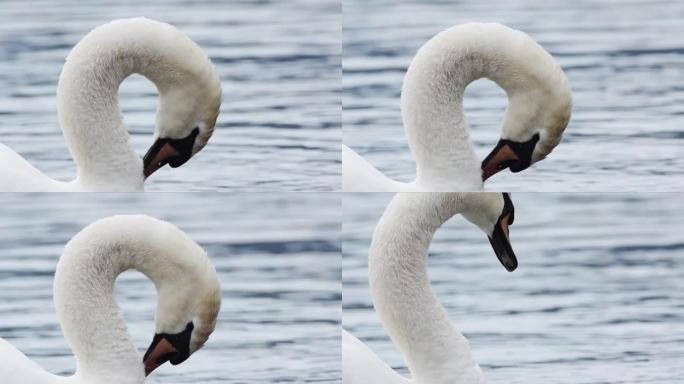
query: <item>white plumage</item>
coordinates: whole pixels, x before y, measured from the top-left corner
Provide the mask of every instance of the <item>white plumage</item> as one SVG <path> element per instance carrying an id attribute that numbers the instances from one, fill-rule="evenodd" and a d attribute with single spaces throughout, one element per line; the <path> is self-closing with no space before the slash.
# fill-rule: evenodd
<path id="1" fill-rule="evenodd" d="M 75 46 L 67 58 L 60 77 L 57 94 L 59 120 L 69 149 L 77 167 L 77 178 L 69 182 L 54 180 L 33 167 L 19 155 L 4 145 L 0 145 L 0 191 L 142 191 L 144 180 L 142 161 L 132 148 L 118 101 L 118 88 L 125 78 L 135 73 L 143 75 L 154 83 L 161 96 L 157 115 L 155 138 L 184 138 L 196 127 L 201 129 L 192 149 L 192 155 L 204 147 L 212 134 L 221 102 L 220 82 L 207 55 L 184 34 L 171 25 L 143 18 L 116 20 L 94 29 Z"/>
<path id="2" fill-rule="evenodd" d="M 142 215 L 115 216 L 97 221 L 86 227 L 68 242 L 58 264 L 53 287 L 56 312 L 65 337 L 76 358 L 77 368 L 75 375 L 68 377 L 56 376 L 42 369 L 10 344 L 0 338 L 0 376 L 3 384 L 53 384 L 62 383 L 85 384 L 141 384 L 146 380 L 142 357 L 129 338 L 113 289 L 117 276 L 128 269 L 139 270 L 154 282 L 158 295 L 156 319 L 156 333 L 176 334 L 182 331 L 190 321 L 194 324 L 189 344 L 190 354 L 202 347 L 214 329 L 221 302 L 220 284 L 214 268 L 203 249 L 172 224 Z"/>
<path id="3" fill-rule="evenodd" d="M 343 384 L 482 384 L 486 382 L 483 373 L 471 354 L 468 341 L 452 324 L 445 309 L 439 302 L 431 288 L 427 272 L 428 250 L 434 234 L 442 224 L 457 214 L 461 214 L 489 236 L 504 206 L 502 193 L 399 193 L 389 204 L 375 229 L 369 255 L 369 283 L 375 309 L 385 329 L 402 354 L 411 373 L 411 379 L 405 378 L 394 371 L 357 338 L 343 330 Z"/>
<path id="4" fill-rule="evenodd" d="M 409 146 L 416 161 L 416 180 L 410 183 L 402 183 L 389 179 L 351 149 L 343 145 L 343 190 L 352 192 L 403 191 L 481 191 L 483 187 L 481 164 L 472 147 L 463 110 L 463 96 L 465 88 L 473 81 L 485 77 L 495 82 L 506 91 L 509 103 L 503 122 L 501 138 L 524 143 L 536 134 L 541 137 L 532 154 L 531 163 L 541 160 L 557 146 L 570 118 L 572 104 L 571 91 L 563 71 L 550 54 L 526 34 L 499 24 L 471 23 L 452 27 L 436 35 L 420 48 L 405 75 L 401 98 L 402 117 Z"/>

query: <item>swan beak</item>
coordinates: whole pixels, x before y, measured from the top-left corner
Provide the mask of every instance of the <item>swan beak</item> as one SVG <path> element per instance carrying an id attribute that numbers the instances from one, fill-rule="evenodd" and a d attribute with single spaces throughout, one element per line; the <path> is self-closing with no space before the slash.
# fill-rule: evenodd
<path id="1" fill-rule="evenodd" d="M 177 334 L 161 333 L 155 334 L 153 340 L 143 358 L 143 362 L 146 376 L 163 364 L 168 361 L 173 365 L 179 364 L 186 360 L 190 355 L 190 342 L 194 325 L 191 321 L 186 326 L 185 330 Z"/>
<path id="2" fill-rule="evenodd" d="M 170 143 L 163 143 L 159 146 L 160 140 L 157 140 L 153 146 L 148 151 L 143 160 L 144 166 L 144 177 L 146 178 L 169 162 L 167 160 L 180 154 L 176 151 Z"/>
<path id="3" fill-rule="evenodd" d="M 518 142 L 504 139 L 500 139 L 496 146 L 492 151 L 483 161 L 481 166 L 482 172 L 482 177 L 483 181 L 502 170 L 508 167 L 514 173 L 519 172 L 529 167 L 532 162 L 532 156 L 535 148 L 540 139 L 540 135 L 536 133 L 527 142 Z"/>
<path id="4" fill-rule="evenodd" d="M 487 157 L 482 164 L 482 177 L 483 181 L 487 180 L 490 177 L 514 163 L 520 160 L 519 158 L 510 146 L 506 144 L 498 145 Z"/>
<path id="5" fill-rule="evenodd" d="M 499 219 L 495 226 L 492 234 L 489 238 L 490 243 L 497 257 L 504 267 L 510 272 L 514 271 L 518 265 L 517 259 L 510 243 L 509 234 L 509 225 L 511 217 L 511 213 L 509 213 L 499 218 Z"/>
<path id="6" fill-rule="evenodd" d="M 147 376 L 157 368 L 169 360 L 173 354 L 177 353 L 177 349 L 165 338 L 161 338 L 158 342 L 151 347 L 152 349 L 148 350 L 143 361 L 145 369 L 145 375 Z"/>
<path id="7" fill-rule="evenodd" d="M 174 168 L 181 166 L 191 158 L 193 154 L 192 152 L 196 138 L 199 133 L 199 128 L 195 128 L 187 137 L 180 139 L 176 139 L 160 138 L 155 141 L 143 158 L 143 171 L 145 179 L 157 170 L 167 164 Z"/>

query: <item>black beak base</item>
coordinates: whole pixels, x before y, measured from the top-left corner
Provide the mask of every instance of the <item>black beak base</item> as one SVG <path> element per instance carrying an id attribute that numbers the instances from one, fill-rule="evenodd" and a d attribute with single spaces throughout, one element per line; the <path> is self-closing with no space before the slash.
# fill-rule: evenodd
<path id="1" fill-rule="evenodd" d="M 161 355 L 156 358 L 155 365 L 160 365 L 168 361 L 173 365 L 179 364 L 186 360 L 190 355 L 190 345 L 191 335 L 194 328 L 194 325 L 191 321 L 182 332 L 175 334 L 160 333 L 155 335 L 143 358 L 143 362 L 146 362 L 161 341 L 165 340 L 172 345 L 175 350 L 174 352 Z"/>
<path id="2" fill-rule="evenodd" d="M 503 147 L 508 146 L 518 159 L 512 159 L 497 165 L 498 170 L 508 168 L 515 173 L 519 172 L 529 167 L 531 163 L 531 158 L 535 147 L 540 138 L 539 134 L 537 132 L 530 140 L 521 143 L 501 138 L 495 147 L 483 161 L 481 165 L 483 169 Z"/>
<path id="3" fill-rule="evenodd" d="M 163 164 L 159 165 L 155 169 L 165 164 L 169 164 L 173 168 L 179 167 L 189 160 L 192 156 L 192 151 L 196 138 L 199 133 L 199 129 L 197 126 L 187 137 L 180 139 L 176 139 L 160 138 L 156 140 L 146 153 L 143 159 L 143 163 L 144 169 L 148 169 L 153 161 L 155 161 L 159 153 L 165 145 L 169 145 L 178 153 L 173 156 L 163 159 Z"/>

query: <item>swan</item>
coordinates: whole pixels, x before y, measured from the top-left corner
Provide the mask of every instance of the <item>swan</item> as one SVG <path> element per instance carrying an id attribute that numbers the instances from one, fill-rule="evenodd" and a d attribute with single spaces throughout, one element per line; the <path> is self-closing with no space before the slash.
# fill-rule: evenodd
<path id="1" fill-rule="evenodd" d="M 66 60 L 59 79 L 57 94 L 59 120 L 68 146 L 77 168 L 77 178 L 69 182 L 55 180 L 44 174 L 7 146 L 0 144 L 0 191 L 142 191 L 145 179 L 166 163 L 175 168 L 183 164 L 206 145 L 213 132 L 221 102 L 221 89 L 219 79 L 209 58 L 190 38 L 169 24 L 142 18 L 116 20 L 98 27 L 86 35 L 72 50 Z M 155 140 L 142 161 L 132 148 L 118 101 L 118 88 L 125 79 L 136 72 L 153 81 L 161 96 L 156 119 Z"/>
<path id="2" fill-rule="evenodd" d="M 431 289 L 427 272 L 428 249 L 434 234 L 443 223 L 459 213 L 482 230 L 487 235 L 495 253 L 507 271 L 516 270 L 518 263 L 509 240 L 509 227 L 514 221 L 514 207 L 508 193 L 400 193 L 390 202 L 375 229 L 369 253 L 369 276 L 370 288 L 376 312 L 392 340 L 403 354 L 413 379 L 405 378 L 393 370 L 356 337 L 343 330 L 342 340 L 343 370 L 343 384 L 480 384 L 486 382 L 482 372 L 472 355 L 466 339 L 451 323 L 445 310 Z"/>
<path id="3" fill-rule="evenodd" d="M 140 384 L 156 368 L 167 361 L 174 365 L 181 363 L 203 346 L 214 329 L 220 307 L 221 293 L 217 274 L 204 250 L 179 229 L 169 223 L 143 215 L 126 215 L 106 218 L 90 224 L 68 242 L 57 266 L 53 287 L 56 312 L 65 337 L 76 358 L 76 373 L 69 377 L 56 376 L 44 370 L 7 342 L 0 338 L 0 375 L 4 384 L 110 384 Z M 137 269 L 154 282 L 158 296 L 156 318 L 156 333 L 143 359 L 130 339 L 115 297 L 114 284 L 117 276 L 128 269 Z"/>
<path id="4" fill-rule="evenodd" d="M 401 95 L 401 112 L 408 143 L 416 162 L 417 176 L 413 182 L 403 183 L 385 176 L 355 151 L 343 144 L 342 150 L 343 176 L 343 190 L 353 192 L 422 192 L 481 191 L 485 180 L 505 168 L 518 172 L 543 159 L 558 145 L 570 118 L 572 106 L 571 91 L 564 72 L 550 54 L 525 33 L 494 23 L 470 23 L 452 27 L 436 35 L 420 48 L 406 72 Z M 470 141 L 462 105 L 464 90 L 469 83 L 484 77 L 492 80 L 506 91 L 508 102 L 500 140 L 490 154 L 481 163 L 477 158 Z"/>

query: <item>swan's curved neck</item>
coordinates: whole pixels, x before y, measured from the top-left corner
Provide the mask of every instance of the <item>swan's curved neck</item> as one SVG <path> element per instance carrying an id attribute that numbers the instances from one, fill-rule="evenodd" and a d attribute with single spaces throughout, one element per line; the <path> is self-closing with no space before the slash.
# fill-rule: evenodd
<path id="1" fill-rule="evenodd" d="M 178 229 L 168 230 L 172 226 L 138 225 L 122 216 L 86 228 L 74 237 L 66 246 L 57 268 L 54 283 L 54 298 L 56 310 L 65 337 L 77 360 L 76 376 L 88 382 L 109 383 L 143 383 L 145 377 L 141 356 L 129 337 L 120 309 L 116 301 L 114 287 L 116 278 L 124 271 L 134 269 L 140 271 L 153 281 L 158 293 L 158 312 L 168 306 L 169 293 L 184 294 L 182 286 L 191 287 L 190 278 L 200 282 L 198 275 L 180 253 L 193 254 L 200 248 L 190 240 L 178 239 Z"/>
<path id="2" fill-rule="evenodd" d="M 196 79 L 207 71 L 204 67 L 196 67 L 188 58 L 197 53 L 187 47 L 187 38 L 171 26 L 143 19 L 117 20 L 99 27 L 92 31 L 75 46 L 68 56 L 59 79 L 57 96 L 60 122 L 70 150 L 78 169 L 78 181 L 91 189 L 110 190 L 141 190 L 143 183 L 142 161 L 131 146 L 118 99 L 118 87 L 131 74 L 138 73 L 152 81 L 160 93 L 161 105 L 168 94 L 181 92 L 187 106 L 191 106 L 195 90 L 203 84 Z M 184 57 L 189 63 L 183 62 Z"/>
<path id="3" fill-rule="evenodd" d="M 431 289 L 427 271 L 428 248 L 437 229 L 448 219 L 463 209 L 459 201 L 441 204 L 439 194 L 408 194 L 398 194 L 389 205 L 375 230 L 369 256 L 369 267 L 370 285 L 376 311 L 393 341 L 401 351 L 416 383 L 443 384 L 466 383 L 471 384 L 484 382 L 481 372 L 471 355 L 467 340 L 453 326 L 446 312 Z"/>
<path id="4" fill-rule="evenodd" d="M 431 185 L 453 184 L 459 180 L 468 185 L 482 185 L 480 164 L 471 144 L 463 107 L 463 97 L 465 89 L 471 82 L 484 77 L 491 79 L 506 91 L 509 101 L 509 105 L 504 119 L 502 137 L 506 139 L 508 134 L 519 131 L 537 123 L 541 124 L 545 111 L 541 110 L 557 92 L 553 88 L 558 82 L 555 76 L 563 77 L 551 56 L 525 34 L 497 24 L 464 24 L 449 29 L 435 36 L 419 50 L 408 69 L 404 80 L 401 100 L 402 116 L 408 141 L 417 163 L 417 179 L 419 183 Z"/>
<path id="5" fill-rule="evenodd" d="M 143 177 L 142 162 L 131 145 L 118 100 L 118 89 L 123 80 L 136 71 L 140 58 L 125 58 L 124 50 L 113 50 L 105 45 L 98 50 L 91 50 L 86 39 L 76 46 L 68 58 L 60 76 L 58 88 L 58 107 L 60 122 L 67 142 L 78 171 L 77 180 L 86 186 L 95 189 L 110 189 L 117 190 L 116 186 L 121 185 L 130 190 L 142 189 Z"/>
<path id="6" fill-rule="evenodd" d="M 447 72 L 442 69 L 425 71 L 422 67 L 432 63 L 423 63 L 422 57 L 417 56 L 412 63 L 404 79 L 401 100 L 402 116 L 409 146 L 416 161 L 417 183 L 433 190 L 478 190 L 482 188 L 482 179 L 479 162 L 470 141 L 462 104 L 465 87 L 476 78 L 473 69 L 463 65 L 462 71 Z"/>

